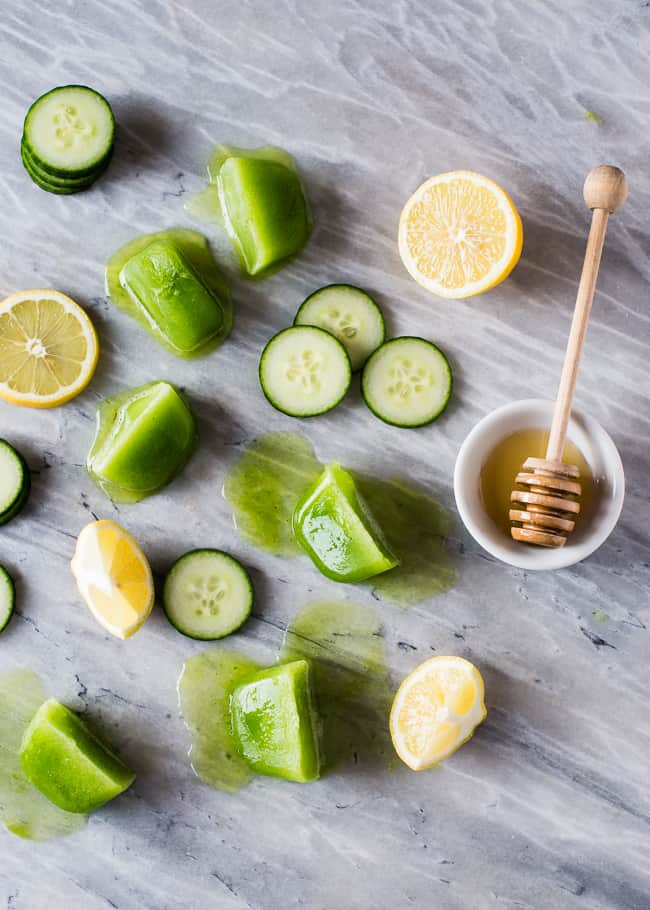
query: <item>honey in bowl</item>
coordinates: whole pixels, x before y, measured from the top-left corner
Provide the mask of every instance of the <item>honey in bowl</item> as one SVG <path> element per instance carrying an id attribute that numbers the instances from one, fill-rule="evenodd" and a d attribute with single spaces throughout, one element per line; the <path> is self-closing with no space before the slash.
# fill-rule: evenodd
<path id="1" fill-rule="evenodd" d="M 488 456 L 482 467 L 480 477 L 480 489 L 482 502 L 488 514 L 497 527 L 510 537 L 510 525 L 509 512 L 511 505 L 510 497 L 513 489 L 515 476 L 521 471 L 524 461 L 530 457 L 544 457 L 549 435 L 549 430 L 538 428 L 526 428 L 509 435 L 496 444 Z M 571 440 L 566 441 L 562 461 L 576 466 L 580 473 L 579 481 L 582 487 L 580 500 L 581 508 L 576 520 L 576 531 L 586 524 L 593 514 L 595 504 L 597 483 L 594 479 L 592 471 L 583 454 Z"/>

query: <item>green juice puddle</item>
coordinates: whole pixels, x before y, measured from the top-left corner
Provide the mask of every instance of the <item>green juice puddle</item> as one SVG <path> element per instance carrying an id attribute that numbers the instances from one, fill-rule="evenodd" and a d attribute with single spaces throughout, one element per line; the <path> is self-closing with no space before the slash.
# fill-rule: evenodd
<path id="1" fill-rule="evenodd" d="M 381 623 L 372 607 L 344 601 L 312 603 L 298 614 L 288 628 L 278 657 L 279 663 L 305 656 L 312 664 L 315 694 L 322 727 L 322 746 L 325 772 L 350 763 L 367 765 L 381 761 L 390 753 L 388 718 L 392 691 L 385 657 Z M 191 739 L 190 760 L 195 773 L 205 782 L 218 789 L 234 792 L 250 781 L 254 774 L 237 754 L 231 731 L 229 704 L 229 694 L 243 677 L 261 666 L 237 651 L 213 649 L 189 658 L 185 663 L 178 687 L 181 711 Z"/>
<path id="2" fill-rule="evenodd" d="M 449 590 L 456 582 L 457 572 L 446 550 L 446 538 L 451 528 L 451 515 L 440 503 L 417 487 L 402 479 L 383 480 L 354 473 L 359 488 L 385 534 L 391 548 L 400 558 L 401 566 L 375 577 L 366 584 L 378 598 L 406 606 L 415 604 Z M 288 433 L 272 433 L 261 437 L 249 446 L 227 475 L 224 486 L 224 494 L 233 511 L 237 529 L 252 545 L 278 555 L 289 556 L 303 553 L 294 539 L 291 522 L 295 506 L 300 496 L 322 471 L 323 465 L 316 457 L 309 441 L 304 436 Z"/>
<path id="3" fill-rule="evenodd" d="M 221 227 L 225 227 L 223 215 L 219 198 L 218 187 L 210 182 L 204 190 L 191 194 L 187 200 L 184 207 L 189 214 L 200 220 L 217 224 Z"/>
<path id="4" fill-rule="evenodd" d="M 185 661 L 178 685 L 179 704 L 184 721 L 191 738 L 190 759 L 192 767 L 197 776 L 206 783 L 218 789 L 233 792 L 245 785 L 255 775 L 237 753 L 231 729 L 229 704 L 231 691 L 241 678 L 262 667 L 237 651 L 216 649 L 200 653 Z"/>
<path id="5" fill-rule="evenodd" d="M 314 685 L 322 729 L 322 743 L 325 770 L 333 770 L 349 764 L 369 765 L 387 762 L 387 756 L 391 754 L 388 720 L 393 693 L 386 662 L 382 624 L 373 608 L 349 602 L 321 601 L 309 605 L 297 615 L 286 631 L 279 658 L 283 662 L 303 657 L 311 662 L 314 673 Z"/>
<path id="6" fill-rule="evenodd" d="M 322 471 L 323 465 L 316 457 L 308 440 L 300 435 L 288 433 L 271 433 L 263 436 L 250 445 L 225 477 L 224 495 L 234 512 L 236 525 L 241 534 L 253 545 L 277 555 L 286 556 L 302 554 L 293 534 L 291 520 L 295 506 L 300 496 Z"/>
<path id="7" fill-rule="evenodd" d="M 35 712 L 46 699 L 47 695 L 37 675 L 28 670 L 13 670 L 0 673 L 0 818 L 8 831 L 20 837 L 40 841 L 68 834 L 85 827 L 87 816 L 66 812 L 54 806 L 28 781 L 23 772 L 19 760 L 19 752 L 23 734 Z"/>

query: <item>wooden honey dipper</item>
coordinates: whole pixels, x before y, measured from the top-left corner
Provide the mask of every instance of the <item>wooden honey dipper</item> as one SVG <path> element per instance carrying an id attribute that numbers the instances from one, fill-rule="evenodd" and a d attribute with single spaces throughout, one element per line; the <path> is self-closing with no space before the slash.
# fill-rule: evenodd
<path id="1" fill-rule="evenodd" d="M 618 167 L 601 165 L 590 172 L 585 181 L 583 195 L 587 207 L 592 210 L 592 218 L 571 328 L 561 376 L 545 458 L 528 458 L 514 480 L 517 487 L 512 492 L 509 516 L 512 523 L 511 534 L 515 540 L 546 547 L 562 547 L 575 526 L 575 520 L 580 511 L 581 486 L 578 467 L 561 462 L 563 454 L 579 366 L 596 284 L 609 216 L 621 208 L 627 197 L 628 189 L 625 174 Z"/>

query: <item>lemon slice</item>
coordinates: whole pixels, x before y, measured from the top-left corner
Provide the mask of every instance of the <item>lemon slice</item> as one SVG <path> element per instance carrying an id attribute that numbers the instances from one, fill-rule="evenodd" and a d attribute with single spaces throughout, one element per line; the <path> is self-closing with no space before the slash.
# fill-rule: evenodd
<path id="1" fill-rule="evenodd" d="M 38 408 L 48 408 L 63 404 L 81 392 L 91 380 L 97 362 L 99 349 L 96 332 L 90 319 L 82 308 L 70 298 L 56 290 L 38 289 L 15 293 L 0 303 L 0 397 L 14 404 Z"/>
<path id="2" fill-rule="evenodd" d="M 490 179 L 470 171 L 455 171 L 432 177 L 423 183 L 407 201 L 400 218 L 398 241 L 401 258 L 412 277 L 427 290 L 446 298 L 464 298 L 480 294 L 504 280 L 517 263 L 522 249 L 523 235 L 521 220 L 513 202 L 504 190 Z"/>
<path id="3" fill-rule="evenodd" d="M 151 569 L 146 557 L 135 539 L 123 528 L 111 520 L 101 520 L 87 524 L 79 534 L 71 568 L 81 594 L 96 620 L 110 633 L 121 639 L 127 639 L 140 628 L 150 614 L 154 601 L 154 587 Z"/>
<path id="4" fill-rule="evenodd" d="M 441 656 L 425 661 L 403 681 L 394 699 L 390 717 L 390 733 L 397 754 L 412 770 L 424 770 L 446 759 L 471 737 L 477 725 L 485 719 L 487 713 L 484 702 L 484 682 L 476 666 L 463 658 L 452 656 Z"/>

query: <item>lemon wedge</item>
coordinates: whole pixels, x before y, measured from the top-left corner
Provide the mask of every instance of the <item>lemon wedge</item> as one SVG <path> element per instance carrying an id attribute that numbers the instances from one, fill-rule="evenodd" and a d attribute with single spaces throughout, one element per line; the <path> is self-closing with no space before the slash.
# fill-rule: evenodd
<path id="1" fill-rule="evenodd" d="M 521 220 L 513 202 L 504 190 L 490 179 L 471 171 L 455 171 L 432 177 L 423 183 L 407 201 L 400 217 L 398 240 L 399 250 L 403 263 L 413 278 L 429 291 L 446 298 L 464 298 L 480 294 L 504 280 L 516 264 L 521 254 L 523 235 Z"/>
<path id="2" fill-rule="evenodd" d="M 81 594 L 96 620 L 110 633 L 121 639 L 129 638 L 141 627 L 151 612 L 154 602 L 154 584 L 149 562 L 136 540 L 123 528 L 111 520 L 100 520 L 87 525 L 80 532 L 71 564 L 71 568 Z"/>
<path id="3" fill-rule="evenodd" d="M 83 309 L 69 297 L 55 290 L 37 289 L 15 293 L 0 303 L 0 397 L 14 404 L 37 408 L 48 408 L 63 404 L 81 392 L 91 380 L 97 363 L 99 350 L 97 336 L 91 320 Z"/>
<path id="4" fill-rule="evenodd" d="M 390 716 L 390 733 L 395 750 L 401 759 L 413 770 L 422 770 L 437 764 L 450 756 L 473 735 L 475 729 L 485 718 L 487 713 L 484 701 L 484 684 L 480 673 L 471 662 L 457 656 L 439 656 L 424 662 L 404 680 L 395 696 Z"/>

